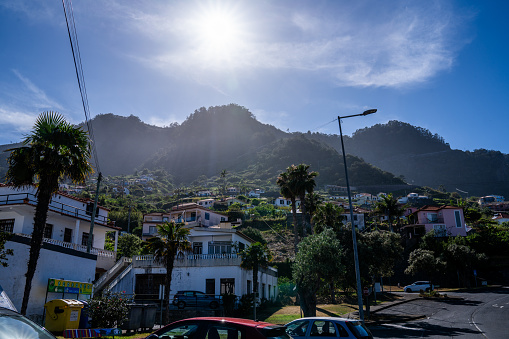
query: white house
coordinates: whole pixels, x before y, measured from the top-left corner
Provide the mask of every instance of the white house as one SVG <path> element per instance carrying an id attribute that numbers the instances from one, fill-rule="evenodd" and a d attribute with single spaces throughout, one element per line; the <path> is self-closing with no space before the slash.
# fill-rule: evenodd
<path id="1" fill-rule="evenodd" d="M 189 240 L 192 245 L 192 253 L 184 254 L 179 258 L 175 259 L 170 292 L 171 298 L 178 290 L 196 290 L 212 295 L 219 295 L 225 293 L 230 293 L 241 296 L 252 292 L 252 271 L 245 270 L 240 267 L 242 259 L 238 252 L 251 244 L 253 240 L 231 227 L 211 226 L 213 227 L 193 226 L 190 230 Z M 163 265 L 155 261 L 151 255 L 133 257 L 132 262 L 119 276 L 105 288 L 114 292 L 123 291 L 148 298 L 158 299 L 160 285 L 164 284 L 166 270 Z M 277 296 L 277 270 L 271 267 L 261 268 L 258 277 L 260 298 L 273 299 Z"/>
<path id="2" fill-rule="evenodd" d="M 274 205 L 278 207 L 291 207 L 292 203 L 290 199 L 282 197 L 278 197 L 274 202 Z M 296 208 L 298 209 L 300 206 L 300 199 L 296 199 Z"/>
<path id="3" fill-rule="evenodd" d="M 144 215 L 143 221 L 142 240 L 146 240 L 157 235 L 157 225 L 166 222 L 172 221 L 185 223 L 187 227 L 202 226 L 208 227 L 213 226 L 219 226 L 223 228 L 234 225 L 238 226 L 241 222 L 237 221 L 228 221 L 228 217 L 227 215 L 212 211 L 195 203 L 188 203 L 177 206 L 175 206 L 168 212 L 163 213 L 159 212 Z"/>
<path id="4" fill-rule="evenodd" d="M 198 201 L 197 204 L 202 207 L 207 208 L 211 208 L 213 205 L 215 201 L 216 200 L 211 198 L 209 199 L 203 199 Z"/>
<path id="5" fill-rule="evenodd" d="M 27 312 L 28 316 L 38 321 L 42 319 L 45 301 L 60 298 L 78 298 L 76 293 L 60 293 L 48 292 L 49 285 L 47 280 L 54 278 L 70 281 L 91 284 L 95 279 L 96 273 L 103 272 L 109 269 L 115 264 L 116 254 L 116 242 L 119 228 L 114 227 L 108 223 L 108 209 L 98 206 L 96 213 L 91 252 L 87 254 L 87 245 L 90 229 L 90 224 L 93 201 L 73 197 L 65 193 L 59 193 L 53 196 L 49 208 L 46 228 L 44 232 L 43 246 L 41 250 L 32 286 Z M 1 267 L 0 284 L 12 300 L 17 309 L 20 310 L 23 297 L 26 273 L 30 247 L 30 241 L 33 230 L 33 221 L 37 200 L 35 188 L 17 190 L 10 186 L 0 184 L 0 229 L 13 235 L 6 243 L 5 248 L 14 249 L 14 256 L 8 256 L 9 267 Z M 104 250 L 106 231 L 115 231 L 115 252 Z M 88 297 L 81 294 L 80 298 Z"/>

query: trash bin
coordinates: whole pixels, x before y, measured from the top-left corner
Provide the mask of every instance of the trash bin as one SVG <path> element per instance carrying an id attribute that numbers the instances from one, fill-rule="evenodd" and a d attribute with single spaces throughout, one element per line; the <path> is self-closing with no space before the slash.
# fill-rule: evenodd
<path id="1" fill-rule="evenodd" d="M 79 329 L 87 329 L 91 328 L 91 319 L 89 315 L 89 308 L 88 301 L 86 300 L 79 300 L 83 305 L 81 312 L 79 324 Z"/>
<path id="2" fill-rule="evenodd" d="M 139 329 L 141 324 L 142 315 L 144 306 L 141 304 L 130 304 L 129 306 L 128 319 L 122 323 L 120 327 L 121 329 L 130 331 L 133 330 L 135 331 Z"/>
<path id="3" fill-rule="evenodd" d="M 144 330 L 150 330 L 154 327 L 155 323 L 157 309 L 157 305 L 153 304 L 144 304 L 142 317 L 141 320 L 140 328 Z"/>
<path id="4" fill-rule="evenodd" d="M 46 329 L 51 332 L 61 332 L 67 329 L 78 329 L 79 327 L 81 310 L 84 306 L 80 301 L 72 299 L 57 299 L 47 302 L 44 306 L 46 311 L 45 324 Z"/>

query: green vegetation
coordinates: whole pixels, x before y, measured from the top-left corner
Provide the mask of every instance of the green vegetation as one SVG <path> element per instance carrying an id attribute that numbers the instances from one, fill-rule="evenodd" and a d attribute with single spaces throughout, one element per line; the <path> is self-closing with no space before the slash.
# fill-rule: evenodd
<path id="1" fill-rule="evenodd" d="M 36 270 L 40 251 L 42 246 L 43 233 L 45 228 L 48 210 L 52 195 L 59 190 L 59 179 L 65 177 L 76 183 L 83 182 L 93 170 L 88 160 L 92 156 L 87 132 L 67 122 L 62 115 L 52 112 L 43 112 L 37 119 L 33 129 L 25 138 L 21 146 L 12 150 L 8 160 L 9 167 L 6 176 L 7 183 L 19 188 L 27 187 L 37 183 L 37 203 L 34 218 L 34 224 L 30 247 L 30 251 L 23 299 L 20 313 L 25 315 L 28 304 L 33 278 Z"/>

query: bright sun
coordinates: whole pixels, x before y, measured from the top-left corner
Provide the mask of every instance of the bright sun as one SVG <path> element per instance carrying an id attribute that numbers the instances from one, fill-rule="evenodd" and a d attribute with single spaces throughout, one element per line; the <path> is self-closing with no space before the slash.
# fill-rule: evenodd
<path id="1" fill-rule="evenodd" d="M 232 58 L 236 51 L 238 51 L 243 43 L 242 38 L 243 35 L 241 22 L 237 18 L 235 11 L 222 8 L 215 8 L 203 11 L 196 19 L 193 23 L 191 31 L 194 39 L 195 46 L 200 53 L 205 53 L 201 56 L 211 61 L 224 61 Z"/>

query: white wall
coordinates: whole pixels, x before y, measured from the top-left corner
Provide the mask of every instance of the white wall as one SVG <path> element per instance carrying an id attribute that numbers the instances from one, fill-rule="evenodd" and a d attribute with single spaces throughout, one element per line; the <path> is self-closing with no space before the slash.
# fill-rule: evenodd
<path id="1" fill-rule="evenodd" d="M 95 276 L 96 260 L 66 254 L 45 249 L 41 249 L 41 251 L 33 281 L 27 313 L 31 318 L 39 320 L 38 317 L 42 317 L 46 295 L 47 286 L 49 278 L 58 278 L 75 281 L 84 282 L 92 282 Z M 8 262 L 9 266 L 5 268 L 0 268 L 0 284 L 14 303 L 15 307 L 20 311 L 24 292 L 25 282 L 25 275 L 27 267 L 29 252 L 29 246 L 24 244 L 8 241 L 4 247 L 14 249 L 14 256 L 8 256 Z M 62 294 L 48 293 L 48 300 L 57 299 L 62 298 Z M 76 294 L 64 296 L 67 298 L 76 298 Z"/>

